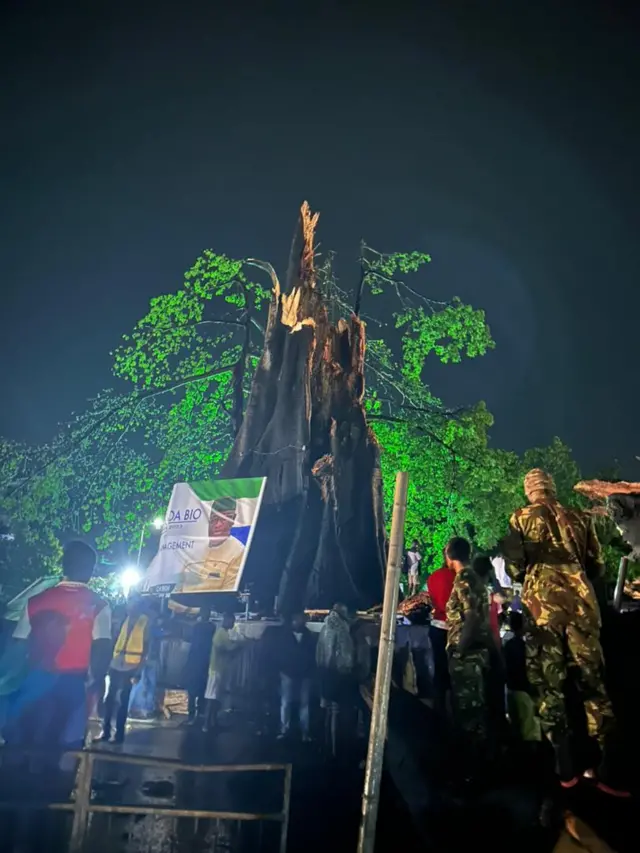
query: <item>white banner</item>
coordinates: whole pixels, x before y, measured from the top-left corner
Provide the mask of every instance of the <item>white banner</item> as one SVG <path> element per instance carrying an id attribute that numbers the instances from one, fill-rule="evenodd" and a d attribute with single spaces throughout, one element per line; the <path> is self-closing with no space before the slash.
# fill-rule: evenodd
<path id="1" fill-rule="evenodd" d="M 255 528 L 267 478 L 246 479 L 206 481 L 191 484 L 179 483 L 174 486 L 163 529 L 158 553 L 151 563 L 140 587 L 144 592 L 167 593 L 238 592 Z"/>

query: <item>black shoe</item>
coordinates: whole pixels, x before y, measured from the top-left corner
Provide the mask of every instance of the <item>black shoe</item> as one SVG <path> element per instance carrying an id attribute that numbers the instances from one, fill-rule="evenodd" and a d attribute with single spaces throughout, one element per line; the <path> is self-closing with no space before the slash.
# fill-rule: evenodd
<path id="1" fill-rule="evenodd" d="M 616 731 L 611 731 L 605 738 L 602 750 L 602 759 L 595 775 L 597 789 L 610 796 L 628 799 L 631 795 L 629 788 L 629 775 L 625 747 L 621 739 Z"/>
<path id="2" fill-rule="evenodd" d="M 555 771 L 563 788 L 569 788 L 574 787 L 577 783 L 579 778 L 574 763 L 571 745 L 571 740 L 569 735 L 564 735 L 552 743 L 555 756 Z"/>
<path id="3" fill-rule="evenodd" d="M 602 762 L 591 778 L 595 779 L 596 787 L 599 791 L 612 797 L 621 798 L 631 798 L 631 793 L 629 787 L 626 783 L 626 774 L 620 771 L 619 763 L 610 759 L 605 751 Z"/>

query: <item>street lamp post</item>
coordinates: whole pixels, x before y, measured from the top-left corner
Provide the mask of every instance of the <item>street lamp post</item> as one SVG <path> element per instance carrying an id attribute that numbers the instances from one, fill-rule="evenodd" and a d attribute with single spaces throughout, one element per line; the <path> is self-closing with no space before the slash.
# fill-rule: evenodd
<path id="1" fill-rule="evenodd" d="M 161 530 L 165 521 L 161 517 L 156 517 L 152 522 L 148 522 L 142 525 L 140 536 L 139 546 L 137 558 L 136 567 L 139 571 L 140 567 L 141 557 L 144 541 L 144 537 L 148 524 L 152 524 L 153 527 L 157 530 Z"/>

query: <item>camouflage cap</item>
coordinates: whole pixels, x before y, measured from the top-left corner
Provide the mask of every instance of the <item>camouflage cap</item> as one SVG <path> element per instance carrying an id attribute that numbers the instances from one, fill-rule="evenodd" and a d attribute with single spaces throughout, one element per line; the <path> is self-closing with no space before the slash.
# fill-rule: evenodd
<path id="1" fill-rule="evenodd" d="M 539 468 L 529 470 L 524 479 L 524 490 L 527 498 L 531 503 L 547 498 L 554 498 L 556 495 L 556 487 L 552 475 Z"/>

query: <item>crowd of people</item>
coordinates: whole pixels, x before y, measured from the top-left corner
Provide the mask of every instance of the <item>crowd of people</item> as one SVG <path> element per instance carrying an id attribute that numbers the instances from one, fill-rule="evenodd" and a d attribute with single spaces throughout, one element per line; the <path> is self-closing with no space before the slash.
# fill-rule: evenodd
<path id="1" fill-rule="evenodd" d="M 432 609 L 430 631 L 435 673 L 435 707 L 443 714 L 449 713 L 468 739 L 471 764 L 490 760 L 506 739 L 505 713 L 511 725 L 511 734 L 537 750 L 545 739 L 552 745 L 557 777 L 564 788 L 572 788 L 585 774 L 594 778 L 600 790 L 612 795 L 627 796 L 615 720 L 605 685 L 604 660 L 600 638 L 601 614 L 596 588 L 603 574 L 603 560 L 591 517 L 586 514 L 559 504 L 552 476 L 537 468 L 526 475 L 524 487 L 529 504 L 514 514 L 499 550 L 512 577 L 523 584 L 521 595 L 509 607 L 509 594 L 499 586 L 491 558 L 481 555 L 473 557 L 470 542 L 457 536 L 446 545 L 443 566 L 428 576 L 427 591 Z M 581 711 L 590 740 L 578 745 L 575 734 L 579 727 L 567 707 L 567 690 L 572 685 L 581 701 Z"/>
<path id="2" fill-rule="evenodd" d="M 318 632 L 310 630 L 304 611 L 297 612 L 283 619 L 282 624 L 267 628 L 259 645 L 258 661 L 255 667 L 254 692 L 262 696 L 262 717 L 270 717 L 273 696 L 278 700 L 276 737 L 282 740 L 297 733 L 304 743 L 312 740 L 312 717 L 316 717 L 314 699 L 324 714 L 326 743 L 335 754 L 340 747 L 339 741 L 355 730 L 358 702 L 358 686 L 370 673 L 369 647 L 360 630 L 359 622 L 344 604 L 336 603 Z M 221 626 L 214 628 L 208 610 L 202 610 L 193 631 L 187 664 L 185 681 L 189 695 L 189 726 L 201 726 L 205 732 L 216 728 L 230 710 L 231 682 L 234 671 L 234 660 L 245 642 L 231 613 L 224 615 Z"/>
<path id="3" fill-rule="evenodd" d="M 188 653 L 174 686 L 186 689 L 188 697 L 188 724 L 208 732 L 217 729 L 231 710 L 232 683 L 239 654 L 246 642 L 231 612 L 214 622 L 210 608 L 201 606 L 194 624 L 160 616 L 158 602 L 133 592 L 124 605 L 114 607 L 88 587 L 96 564 L 96 552 L 82 541 L 69 542 L 63 553 L 63 577 L 59 583 L 29 598 L 0 664 L 3 683 L 10 686 L 2 698 L 1 726 L 3 741 L 12 746 L 67 751 L 84 747 L 90 714 L 101 720 L 102 730 L 93 743 L 123 744 L 130 712 L 143 716 L 159 714 L 162 689 L 155 689 L 161 663 L 160 640 L 172 636 L 166 625 L 181 625 L 188 640 Z M 309 630 L 304 612 L 294 613 L 281 624 L 267 628 L 260 643 L 255 684 L 263 684 L 261 709 L 270 711 L 277 696 L 277 738 L 284 739 L 297 732 L 303 742 L 311 741 L 315 704 L 325 709 L 327 739 L 335 751 L 347 719 L 356 719 L 357 685 L 369 672 L 368 648 L 349 609 L 336 603 L 319 632 Z"/>
<path id="4" fill-rule="evenodd" d="M 512 576 L 523 584 L 520 597 L 504 590 L 496 578 L 496 559 L 472 554 L 471 543 L 459 536 L 449 540 L 441 567 L 428 576 L 427 593 L 431 607 L 429 633 L 433 658 L 433 693 L 436 711 L 452 720 L 468 736 L 470 764 L 489 760 L 510 732 L 533 749 L 547 739 L 553 749 L 556 773 L 564 787 L 575 786 L 586 770 L 594 774 L 601 791 L 626 796 L 613 713 L 605 686 L 603 653 L 600 641 L 600 606 L 595 588 L 603 571 L 600 549 L 590 516 L 559 504 L 552 477 L 536 468 L 527 475 L 524 488 L 529 504 L 514 514 L 499 552 Z M 103 742 L 123 742 L 132 692 L 154 657 L 154 618 L 137 594 L 130 596 L 122 623 L 116 625 L 108 603 L 88 587 L 96 562 L 95 552 L 83 542 L 72 542 L 64 549 L 62 582 L 30 598 L 14 633 L 16 644 L 27 651 L 11 659 L 25 662 L 4 710 L 2 734 L 11 745 L 82 748 L 91 709 L 101 708 Z M 340 751 L 339 740 L 356 738 L 360 686 L 371 673 L 371 647 L 360 623 L 344 604 L 335 604 L 318 633 L 308 629 L 304 613 L 296 613 L 265 632 L 262 643 L 260 678 L 279 699 L 277 736 L 284 739 L 297 731 L 304 742 L 311 739 L 314 695 L 324 713 L 326 741 L 335 755 Z M 201 608 L 194 627 L 182 680 L 188 691 L 188 724 L 210 732 L 227 713 L 234 662 L 245 642 L 230 612 L 216 628 L 208 609 Z M 590 740 L 588 750 L 577 751 L 565 694 L 569 681 L 578 689 Z M 417 541 L 406 553 L 411 592 L 417 591 L 422 558 Z"/>

